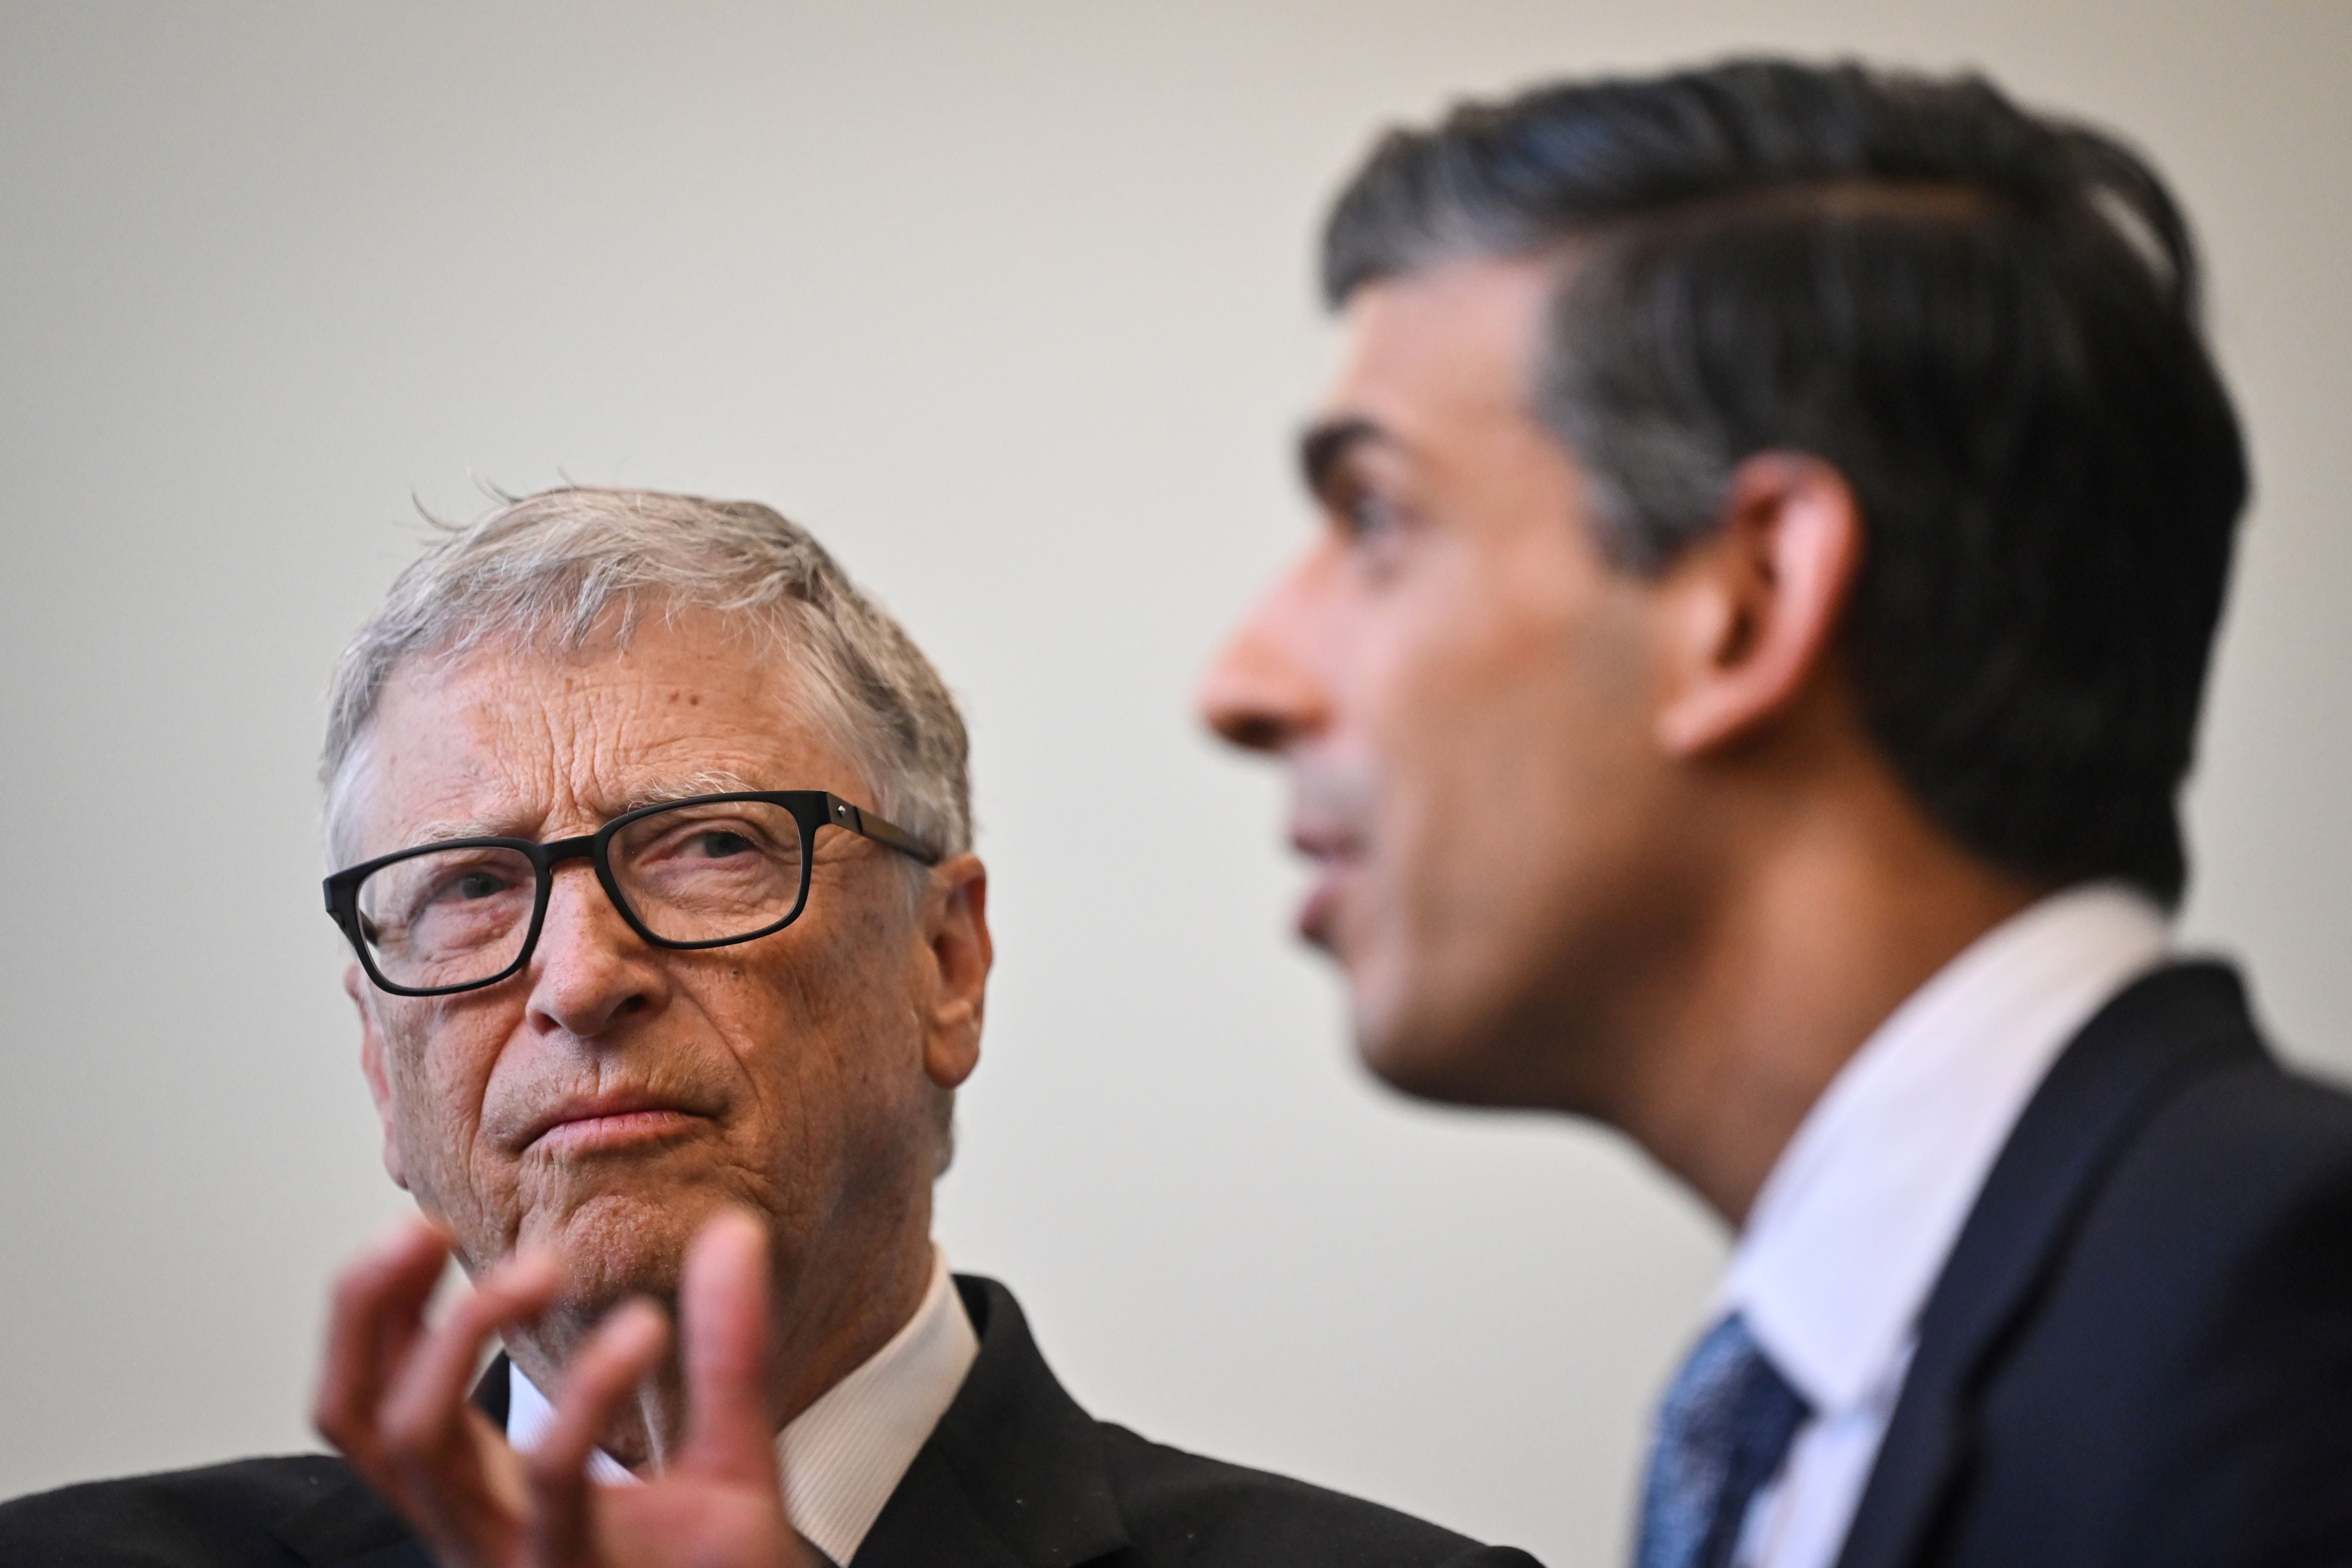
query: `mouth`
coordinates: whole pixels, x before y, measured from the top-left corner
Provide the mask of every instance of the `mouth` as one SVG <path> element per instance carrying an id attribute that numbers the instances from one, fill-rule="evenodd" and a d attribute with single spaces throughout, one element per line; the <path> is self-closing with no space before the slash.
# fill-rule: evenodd
<path id="1" fill-rule="evenodd" d="M 1315 875 L 1296 912 L 1295 926 L 1299 936 L 1312 945 L 1332 952 L 1340 903 L 1364 857 L 1364 846 L 1356 837 L 1323 828 L 1296 825 L 1290 837 L 1293 848 L 1314 864 Z"/>
<path id="2" fill-rule="evenodd" d="M 621 1091 L 565 1099 L 532 1121 L 527 1129 L 523 1149 L 571 1153 L 623 1148 L 674 1138 L 709 1123 L 709 1117 L 667 1099 L 647 1093 Z"/>

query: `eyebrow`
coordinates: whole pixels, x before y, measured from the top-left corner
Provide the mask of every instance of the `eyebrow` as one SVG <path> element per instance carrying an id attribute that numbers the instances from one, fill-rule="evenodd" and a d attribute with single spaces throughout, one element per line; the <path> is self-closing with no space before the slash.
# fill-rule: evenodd
<path id="1" fill-rule="evenodd" d="M 757 792 L 761 788 L 726 770 L 709 770 L 649 784 L 632 790 L 614 803 L 604 821 L 647 805 L 663 805 L 700 795 Z M 519 832 L 518 813 L 504 816 L 465 819 L 445 819 L 425 823 L 413 829 L 407 843 L 414 845 L 477 837 L 529 837 Z"/>
<path id="2" fill-rule="evenodd" d="M 766 786 L 751 783 L 732 772 L 721 769 L 702 771 L 646 784 L 629 792 L 622 800 L 614 803 L 616 809 L 610 814 L 616 816 L 645 806 L 667 804 L 700 795 L 762 792 Z"/>
<path id="3" fill-rule="evenodd" d="M 1298 454 L 1302 478 L 1308 491 L 1318 498 L 1326 496 L 1337 469 L 1357 448 L 1370 444 L 1394 444 L 1395 437 L 1372 420 L 1360 416 L 1345 416 L 1320 421 L 1307 428 L 1299 438 Z"/>
<path id="4" fill-rule="evenodd" d="M 510 820 L 486 818 L 436 820 L 416 826 L 404 836 L 404 847 L 481 837 L 519 837 Z"/>

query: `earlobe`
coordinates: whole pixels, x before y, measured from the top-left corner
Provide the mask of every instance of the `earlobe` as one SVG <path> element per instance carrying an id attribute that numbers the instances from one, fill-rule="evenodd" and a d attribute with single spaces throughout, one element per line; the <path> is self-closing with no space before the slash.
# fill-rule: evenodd
<path id="1" fill-rule="evenodd" d="M 388 1175 L 402 1190 L 410 1190 L 397 1139 L 394 1103 L 381 1028 L 372 1007 L 369 983 L 358 963 L 352 963 L 344 973 L 344 988 L 358 1012 L 362 1028 L 361 1066 L 383 1129 L 383 1160 Z"/>
<path id="2" fill-rule="evenodd" d="M 1662 587 L 1666 682 L 1655 729 L 1660 744 L 1672 755 L 1701 756 L 1748 738 L 1795 706 L 1826 665 L 1861 557 L 1864 522 L 1851 488 L 1832 466 L 1804 454 L 1766 453 L 1744 460 L 1732 477 L 1718 528 L 1675 565 Z"/>

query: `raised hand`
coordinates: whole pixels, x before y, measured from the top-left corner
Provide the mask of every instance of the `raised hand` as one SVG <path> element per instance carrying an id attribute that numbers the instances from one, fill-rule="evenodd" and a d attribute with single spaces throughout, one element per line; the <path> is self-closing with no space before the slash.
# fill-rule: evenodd
<path id="1" fill-rule="evenodd" d="M 752 1217 L 730 1214 L 710 1222 L 689 1247 L 679 1288 L 688 1426 L 672 1464 L 640 1486 L 600 1485 L 586 1471 L 596 1440 L 668 1348 L 668 1323 L 657 1306 L 638 1300 L 614 1310 L 573 1355 L 554 1398 L 555 1420 L 533 1452 L 520 1455 L 467 1398 L 472 1373 L 491 1334 L 544 1313 L 562 1285 L 557 1265 L 543 1256 L 520 1256 L 489 1271 L 434 1325 L 424 1312 L 449 1254 L 446 1236 L 424 1222 L 411 1223 L 347 1271 L 336 1285 L 315 1416 L 320 1430 L 416 1528 L 446 1568 L 805 1568 L 818 1561 L 789 1525 L 770 1415 L 766 1236 Z"/>

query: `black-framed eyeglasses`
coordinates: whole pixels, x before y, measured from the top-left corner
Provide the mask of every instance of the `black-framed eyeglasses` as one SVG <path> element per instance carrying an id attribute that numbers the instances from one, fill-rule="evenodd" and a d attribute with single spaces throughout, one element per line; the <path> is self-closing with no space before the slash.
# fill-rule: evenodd
<path id="1" fill-rule="evenodd" d="M 907 831 L 825 791 L 724 792 L 634 809 L 604 824 L 594 834 L 545 842 L 499 837 L 467 837 L 418 845 L 337 871 L 324 879 L 325 905 L 376 985 L 397 995 L 439 995 L 496 984 L 522 970 L 540 937 L 558 864 L 588 858 L 605 893 L 631 928 L 649 943 L 667 949 L 704 949 L 752 941 L 791 925 L 806 905 L 816 831 L 827 825 L 856 833 L 928 865 L 940 855 Z"/>

